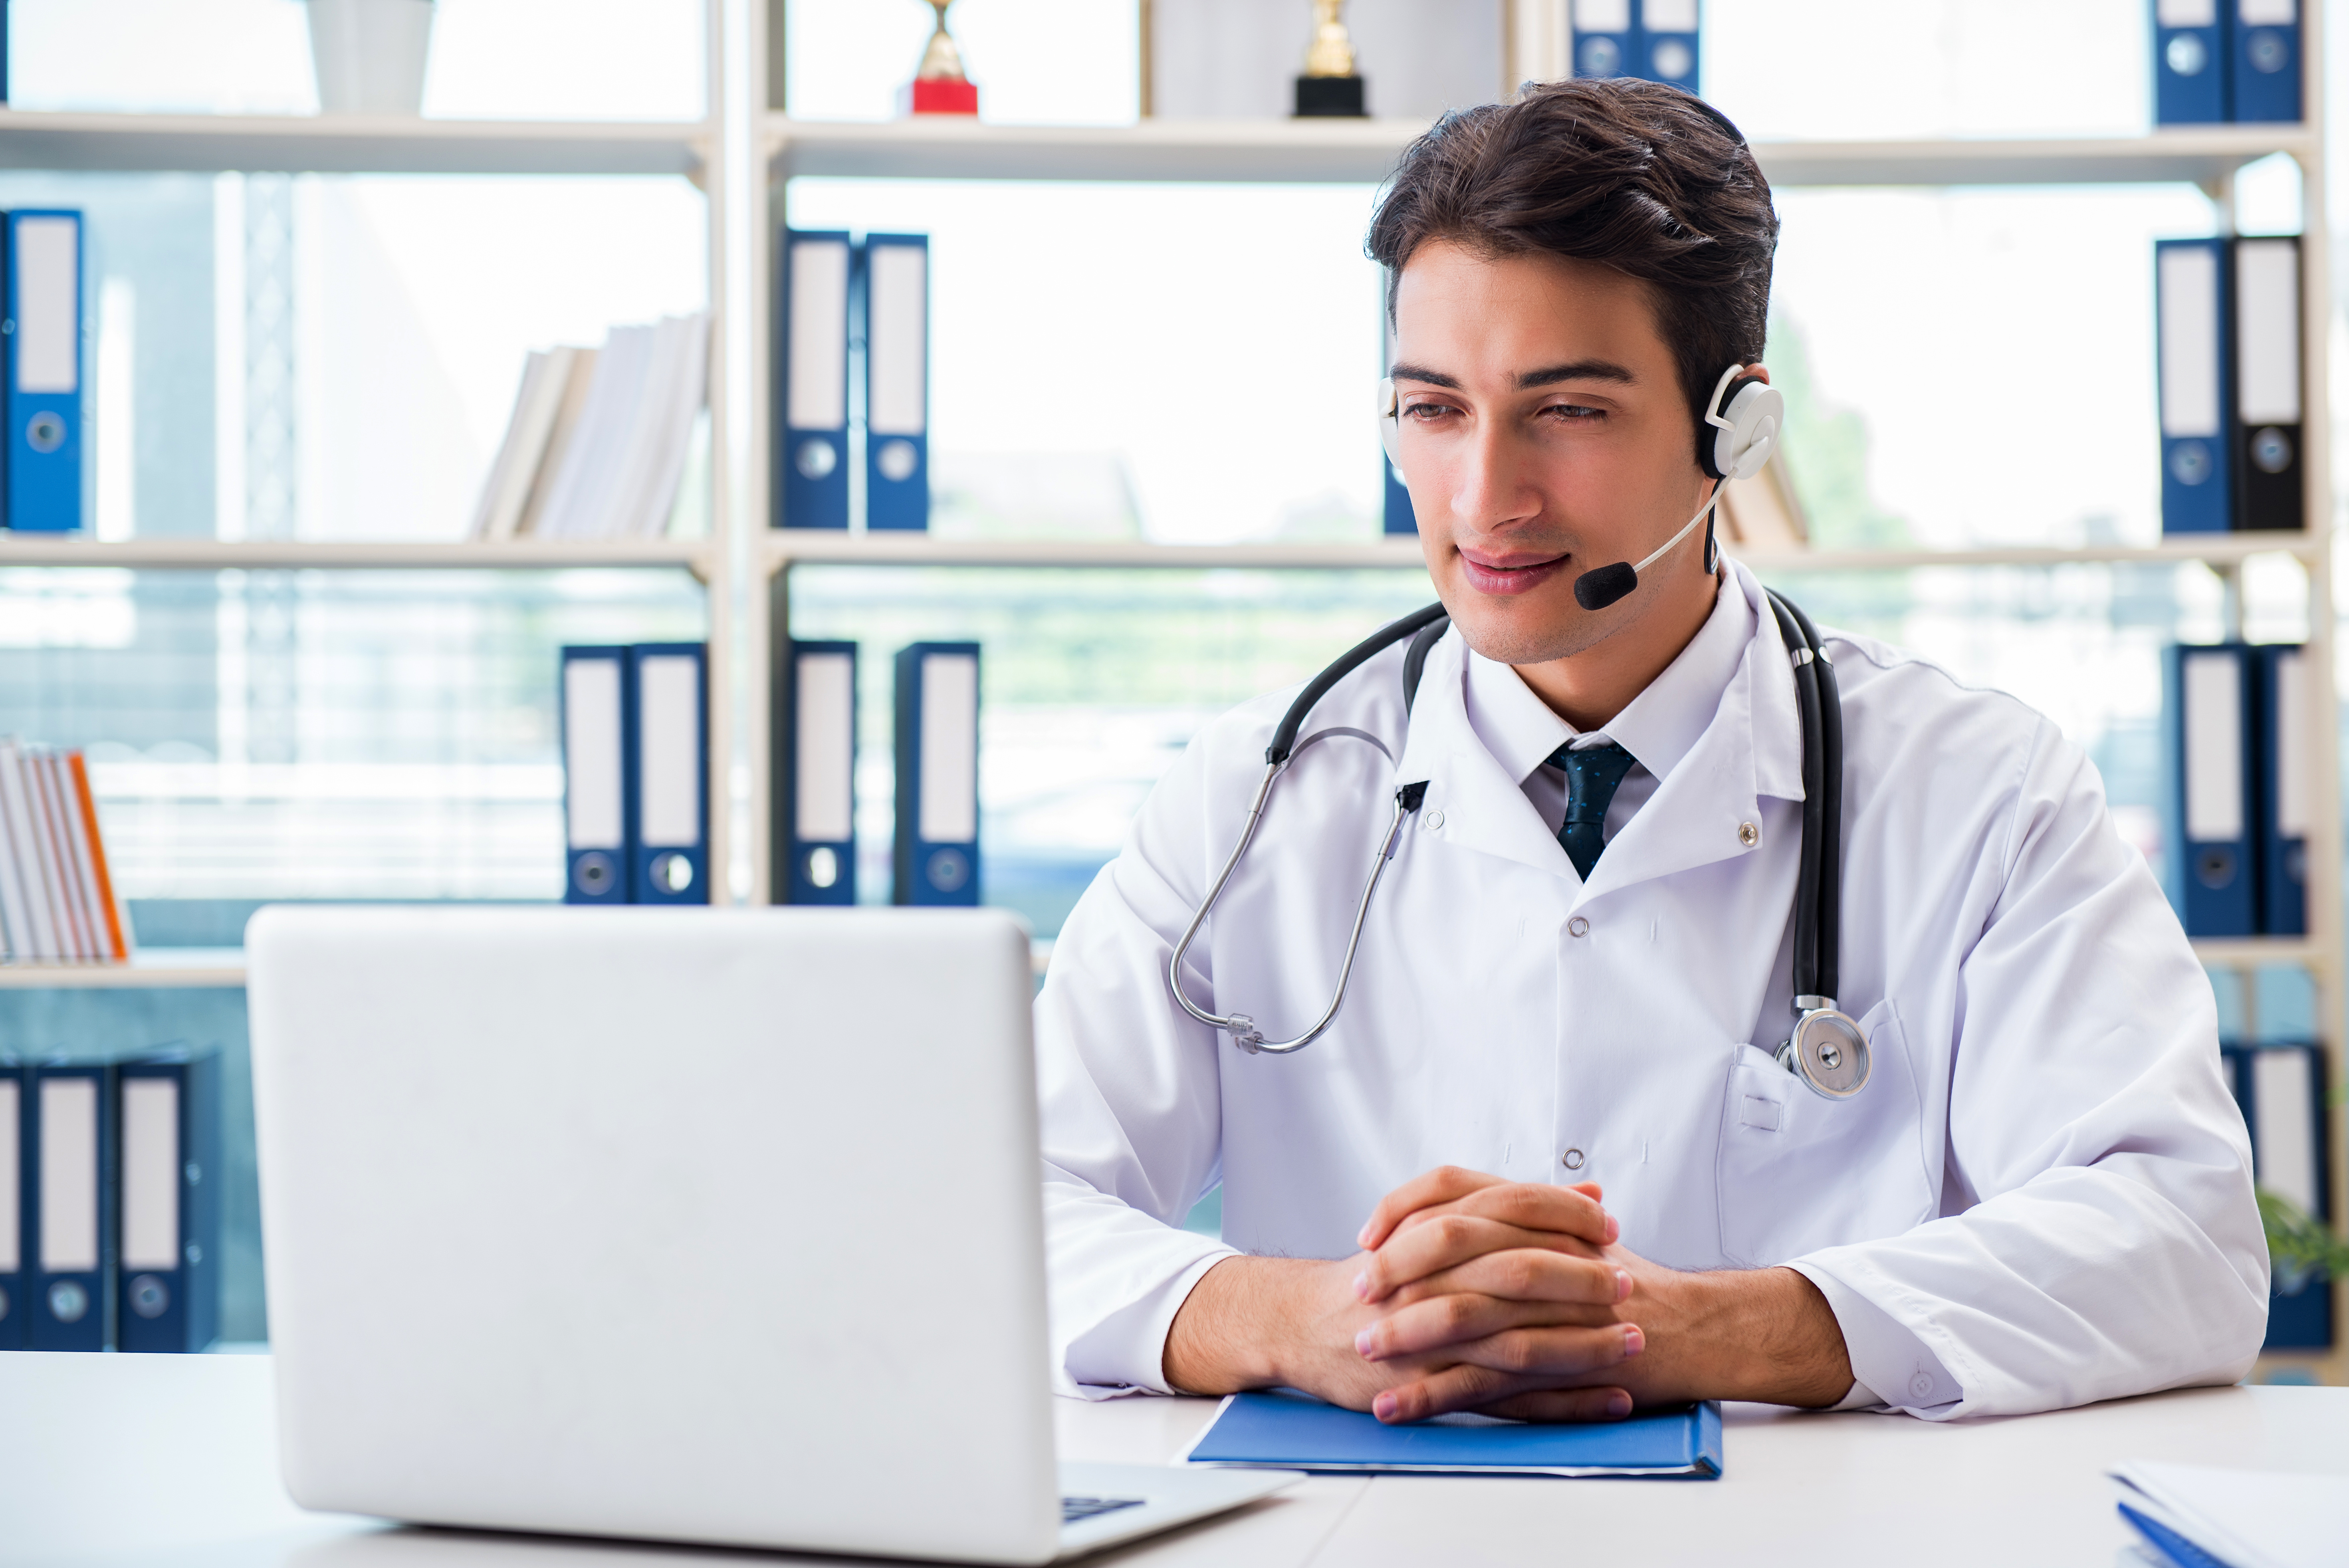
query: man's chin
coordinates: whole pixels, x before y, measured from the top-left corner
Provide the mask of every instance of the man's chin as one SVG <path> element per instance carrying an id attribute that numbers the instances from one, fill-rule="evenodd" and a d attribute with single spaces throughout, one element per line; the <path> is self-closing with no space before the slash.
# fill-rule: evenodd
<path id="1" fill-rule="evenodd" d="M 1559 579 L 1558 591 L 1504 599 L 1457 583 L 1443 595 L 1455 625 L 1471 649 L 1490 661 L 1516 665 L 1537 665 L 1571 656 L 1592 645 L 1606 634 L 1604 625 L 1571 598 L 1570 579 Z"/>

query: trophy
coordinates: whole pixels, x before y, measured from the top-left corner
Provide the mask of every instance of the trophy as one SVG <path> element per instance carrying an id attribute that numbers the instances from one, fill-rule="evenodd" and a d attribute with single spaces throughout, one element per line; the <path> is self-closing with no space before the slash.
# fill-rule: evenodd
<path id="1" fill-rule="evenodd" d="M 1314 0 L 1316 27 L 1302 75 L 1295 79 L 1295 114 L 1299 117 L 1366 118 L 1365 79 L 1356 74 L 1354 51 L 1341 17 L 1344 0 Z"/>
<path id="2" fill-rule="evenodd" d="M 957 45 L 947 30 L 946 16 L 951 0 L 927 0 L 936 13 L 936 27 L 929 39 L 915 80 L 910 84 L 908 106 L 912 114 L 978 114 L 978 88 L 967 78 Z"/>

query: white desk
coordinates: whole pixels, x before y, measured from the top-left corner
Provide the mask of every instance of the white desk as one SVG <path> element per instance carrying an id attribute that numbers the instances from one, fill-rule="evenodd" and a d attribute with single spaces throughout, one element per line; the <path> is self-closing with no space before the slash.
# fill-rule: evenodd
<path id="1" fill-rule="evenodd" d="M 2259 1387 L 2198 1390 L 2023 1419 L 1936 1425 L 1897 1417 L 1801 1415 L 1756 1407 L 1729 1408 L 1724 1478 L 1717 1482 L 1320 1477 L 1247 1511 L 1092 1561 L 1227 1568 L 1598 1563 L 1640 1566 L 1698 1562 L 1713 1568 L 1951 1563 L 1971 1568 L 2110 1563 L 2126 1539 L 2101 1472 L 2115 1459 L 2146 1457 L 2349 1475 L 2349 1388 Z M 763 1559 L 747 1554 L 387 1528 L 372 1522 L 301 1513 L 276 1481 L 270 1362 L 264 1357 L 149 1357 L 0 1354 L 0 1563 L 133 1568 L 730 1568 Z M 1212 1412 L 1212 1401 L 1134 1398 L 1094 1406 L 1064 1401 L 1058 1415 L 1064 1458 L 1160 1463 L 1178 1450 Z"/>

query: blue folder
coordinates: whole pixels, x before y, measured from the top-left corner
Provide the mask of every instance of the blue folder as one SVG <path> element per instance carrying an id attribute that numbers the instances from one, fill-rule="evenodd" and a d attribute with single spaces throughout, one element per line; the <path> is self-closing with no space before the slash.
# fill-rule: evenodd
<path id="1" fill-rule="evenodd" d="M 2228 88 L 2230 117 L 2235 122 L 2299 123 L 2303 118 L 2302 99 L 2302 75 L 2300 6 L 2292 0 L 2225 0 L 2230 15 L 2232 54 Z"/>
<path id="2" fill-rule="evenodd" d="M 1718 1405 L 1711 1402 L 1607 1424 L 1504 1423 L 1474 1417 L 1448 1417 L 1414 1424 L 1388 1426 L 1367 1414 L 1345 1410 L 1304 1395 L 1285 1391 L 1233 1395 L 1185 1457 L 1190 1464 L 1330 1471 L 1518 1474 L 1576 1477 L 1672 1477 L 1712 1480 L 1723 1475 L 1723 1429 Z"/>

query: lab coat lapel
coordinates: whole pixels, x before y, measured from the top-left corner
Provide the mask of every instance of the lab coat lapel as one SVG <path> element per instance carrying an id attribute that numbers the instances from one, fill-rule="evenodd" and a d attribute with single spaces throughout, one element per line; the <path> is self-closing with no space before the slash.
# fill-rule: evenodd
<path id="1" fill-rule="evenodd" d="M 1584 902 L 1641 882 L 1745 855 L 1758 846 L 1745 842 L 1748 825 L 1760 831 L 1759 798 L 1802 799 L 1800 721 L 1790 664 L 1774 616 L 1761 601 L 1759 585 L 1743 567 L 1733 565 L 1728 591 L 1744 591 L 1756 606 L 1756 629 L 1707 729 L 1605 850 L 1581 895 Z"/>
<path id="2" fill-rule="evenodd" d="M 1431 652 L 1413 711 L 1404 751 L 1395 775 L 1399 785 L 1423 780 L 1429 785 L 1417 821 L 1421 836 L 1447 845 L 1501 857 L 1573 882 L 1577 877 L 1570 861 L 1516 780 L 1509 777 L 1475 734 L 1468 719 L 1464 697 L 1465 645 L 1456 630 L 1447 634 Z"/>

